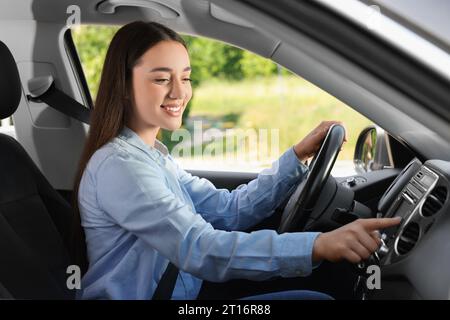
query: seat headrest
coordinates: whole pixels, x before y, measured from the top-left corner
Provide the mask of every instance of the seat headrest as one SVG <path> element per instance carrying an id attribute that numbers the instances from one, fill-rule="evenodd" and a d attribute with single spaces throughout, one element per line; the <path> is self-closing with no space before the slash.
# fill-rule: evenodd
<path id="1" fill-rule="evenodd" d="M 19 104 L 21 97 L 21 86 L 19 74 L 16 63 L 10 51 L 6 45 L 0 40 L 0 119 L 8 118 L 15 112 Z"/>

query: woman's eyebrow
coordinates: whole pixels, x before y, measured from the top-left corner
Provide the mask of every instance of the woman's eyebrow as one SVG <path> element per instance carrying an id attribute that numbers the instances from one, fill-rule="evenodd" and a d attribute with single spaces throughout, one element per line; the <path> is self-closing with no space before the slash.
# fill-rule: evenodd
<path id="1" fill-rule="evenodd" d="M 154 68 L 150 70 L 148 71 L 150 72 L 170 72 L 174 71 L 170 68 L 166 67 L 156 67 L 158 68 Z M 182 72 L 191 71 L 191 67 L 187 67 L 182 70 L 184 71 Z"/>

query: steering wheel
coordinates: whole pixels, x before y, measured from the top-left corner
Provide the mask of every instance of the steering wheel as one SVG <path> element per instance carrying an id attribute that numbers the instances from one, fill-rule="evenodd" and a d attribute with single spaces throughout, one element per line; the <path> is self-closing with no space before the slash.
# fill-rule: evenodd
<path id="1" fill-rule="evenodd" d="M 312 214 L 314 207 L 329 176 L 332 168 L 339 153 L 345 137 L 345 130 L 342 125 L 334 124 L 330 128 L 318 151 L 311 162 L 306 178 L 299 184 L 294 192 L 291 196 L 283 212 L 278 232 L 279 233 L 304 230 L 305 227 Z"/>

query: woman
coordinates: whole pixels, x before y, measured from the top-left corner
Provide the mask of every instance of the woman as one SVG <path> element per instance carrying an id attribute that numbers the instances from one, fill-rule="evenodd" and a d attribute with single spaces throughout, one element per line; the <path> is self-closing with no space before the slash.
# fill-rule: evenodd
<path id="1" fill-rule="evenodd" d="M 207 180 L 194 177 L 177 166 L 163 144 L 156 139 L 159 129 L 175 130 L 180 127 L 183 112 L 192 95 L 189 57 L 183 40 L 173 31 L 157 23 L 134 22 L 123 27 L 116 33 L 107 52 L 89 134 L 80 165 L 76 188 L 81 223 L 85 232 L 89 267 L 82 281 L 81 298 L 150 299 L 169 262 L 174 263 L 180 270 L 172 299 L 196 299 L 203 280 L 219 282 L 234 278 L 261 280 L 276 276 L 291 277 L 310 274 L 314 264 L 324 259 L 335 261 L 346 259 L 356 262 L 368 257 L 381 243 L 374 230 L 396 224 L 398 220 L 382 219 L 354 223 L 328 233 L 307 232 L 278 234 L 270 229 L 249 233 L 231 230 L 245 230 L 272 214 L 288 192 L 305 174 L 307 167 L 300 162 L 316 152 L 328 129 L 334 122 L 323 122 L 300 142 L 285 152 L 275 164 L 278 169 L 267 170 L 256 179 L 234 191 L 218 190 Z M 323 298 L 324 295 L 293 291 L 288 297 L 303 298 Z"/>

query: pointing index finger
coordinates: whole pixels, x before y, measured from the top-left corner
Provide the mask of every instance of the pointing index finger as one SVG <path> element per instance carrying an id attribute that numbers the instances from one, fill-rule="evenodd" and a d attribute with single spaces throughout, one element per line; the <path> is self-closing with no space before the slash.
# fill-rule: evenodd
<path id="1" fill-rule="evenodd" d="M 393 218 L 378 218 L 366 219 L 362 220 L 363 227 L 367 230 L 370 231 L 387 228 L 392 227 L 398 225 L 401 221 L 401 217 L 397 217 Z"/>

